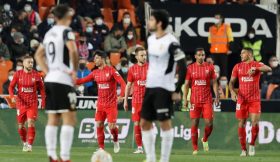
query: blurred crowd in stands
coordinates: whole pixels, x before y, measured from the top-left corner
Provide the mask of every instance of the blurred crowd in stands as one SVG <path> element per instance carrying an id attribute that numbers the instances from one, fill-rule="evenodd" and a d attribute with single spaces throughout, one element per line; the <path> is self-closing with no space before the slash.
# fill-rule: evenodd
<path id="1" fill-rule="evenodd" d="M 144 2 L 148 2 L 152 0 L 59 0 L 59 3 L 67 3 L 74 8 L 76 12 L 71 26 L 76 35 L 76 41 L 80 59 L 79 62 L 78 78 L 87 76 L 94 68 L 93 55 L 98 50 L 106 52 L 107 56 L 106 63 L 115 67 L 124 78 L 126 80 L 128 69 L 134 62 L 134 49 L 138 46 L 145 46 L 146 37 L 145 32 Z M 8 94 L 8 87 L 15 71 L 22 69 L 22 62 L 21 58 L 25 55 L 33 55 L 43 39 L 45 34 L 55 23 L 54 16 L 51 12 L 54 7 L 57 3 L 57 0 L 0 0 L 0 94 Z M 264 74 L 262 78 L 262 97 L 268 99 L 273 99 L 280 98 L 280 68 L 279 61 L 274 55 L 267 61 L 273 70 L 271 73 Z M 222 98 L 229 98 L 228 87 L 228 81 L 230 72 L 224 71 L 225 67 L 223 58 L 218 58 L 214 55 L 209 55 L 206 60 L 209 63 L 214 64 L 218 77 L 219 75 L 220 93 Z M 271 3 L 278 3 L 274 0 L 173 0 L 179 2 L 191 4 L 253 4 L 260 3 L 264 4 Z M 77 89 L 83 95 L 97 95 L 96 83 L 87 83 Z M 250 29 L 241 46 L 254 46 L 259 40 L 254 39 L 254 29 Z M 211 33 L 223 26 L 223 22 L 220 20 L 219 25 L 215 24 L 209 31 Z M 226 54 L 230 53 L 230 48 L 225 51 L 215 51 L 216 47 L 214 47 L 212 52 L 210 48 L 210 53 L 222 53 Z M 234 40 L 231 35 L 230 26 L 228 26 L 229 31 L 227 36 L 232 38 L 227 42 L 229 47 Z M 189 54 L 186 58 L 186 63 L 189 64 L 193 62 L 193 55 Z M 209 36 L 209 43 L 212 47 L 214 41 L 214 35 Z M 216 14 L 215 19 L 222 20 L 222 15 Z M 261 44 L 258 44 L 256 51 L 261 52 Z M 34 69 L 40 71 L 40 67 L 35 65 Z M 164 2 L 169 0 L 154 0 Z M 217 55 L 220 57 L 224 55 Z"/>

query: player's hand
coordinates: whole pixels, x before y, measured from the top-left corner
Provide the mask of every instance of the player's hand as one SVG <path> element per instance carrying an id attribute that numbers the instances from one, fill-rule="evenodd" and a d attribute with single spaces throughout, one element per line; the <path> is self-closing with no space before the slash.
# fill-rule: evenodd
<path id="1" fill-rule="evenodd" d="M 126 99 L 124 101 L 124 109 L 127 113 L 128 109 L 128 103 Z"/>
<path id="2" fill-rule="evenodd" d="M 231 98 L 235 103 L 237 100 L 237 96 L 236 92 L 232 91 L 231 94 Z"/>
<path id="3" fill-rule="evenodd" d="M 214 99 L 214 103 L 216 107 L 218 107 L 220 103 L 220 97 L 219 99 L 218 97 Z"/>
<path id="4" fill-rule="evenodd" d="M 181 99 L 181 94 L 176 92 L 173 92 L 172 95 L 172 100 L 176 102 L 179 102 Z"/>
<path id="5" fill-rule="evenodd" d="M 188 104 L 189 104 L 188 100 L 184 100 L 183 103 L 183 108 L 186 109 L 188 108 Z"/>
<path id="6" fill-rule="evenodd" d="M 72 71 L 70 74 L 74 84 L 76 84 L 77 76 L 77 72 L 76 71 Z"/>
<path id="7" fill-rule="evenodd" d="M 11 100 L 12 103 L 16 103 L 16 98 L 14 97 L 12 97 Z"/>
<path id="8" fill-rule="evenodd" d="M 255 67 L 251 67 L 253 68 L 249 69 L 248 73 L 247 71 L 248 75 L 250 75 L 251 76 L 255 74 L 256 72 L 256 68 Z"/>
<path id="9" fill-rule="evenodd" d="M 124 98 L 120 96 L 118 96 L 117 100 L 118 104 L 123 102 Z"/>

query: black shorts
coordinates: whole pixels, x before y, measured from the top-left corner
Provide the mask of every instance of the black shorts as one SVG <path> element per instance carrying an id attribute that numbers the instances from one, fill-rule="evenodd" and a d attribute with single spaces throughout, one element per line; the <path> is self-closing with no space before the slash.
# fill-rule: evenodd
<path id="1" fill-rule="evenodd" d="M 162 88 L 147 88 L 145 94 L 142 108 L 141 113 L 141 118 L 146 119 L 144 120 L 152 121 L 157 120 L 162 121 L 167 120 L 173 118 L 174 112 L 173 107 L 172 96 L 172 92 L 166 90 Z"/>
<path id="2" fill-rule="evenodd" d="M 62 113 L 76 110 L 76 104 L 77 100 L 75 90 L 74 88 L 68 85 L 57 83 L 51 83 L 47 82 L 45 83 L 46 99 L 46 112 L 49 113 Z"/>

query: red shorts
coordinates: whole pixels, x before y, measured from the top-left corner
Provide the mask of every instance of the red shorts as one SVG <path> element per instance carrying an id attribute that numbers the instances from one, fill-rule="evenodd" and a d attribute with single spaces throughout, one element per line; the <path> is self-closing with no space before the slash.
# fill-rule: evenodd
<path id="1" fill-rule="evenodd" d="M 142 103 L 133 103 L 132 106 L 132 120 L 133 122 L 137 122 L 138 121 L 139 122 L 141 117 Z"/>
<path id="2" fill-rule="evenodd" d="M 252 114 L 257 114 L 261 113 L 261 103 L 258 101 L 254 102 L 249 102 L 243 103 L 237 102 L 236 107 L 236 118 L 239 119 L 245 119 L 249 117 L 249 114 L 254 113 Z"/>
<path id="3" fill-rule="evenodd" d="M 27 119 L 31 119 L 36 120 L 38 115 L 38 109 L 36 108 L 24 108 L 20 109 L 17 109 L 17 119 L 18 123 L 22 123 L 26 122 Z"/>
<path id="4" fill-rule="evenodd" d="M 95 121 L 102 121 L 104 122 L 107 118 L 107 122 L 110 123 L 116 123 L 117 118 L 118 114 L 118 110 L 116 105 L 116 107 L 105 107 L 99 106 L 96 111 L 95 117 Z"/>
<path id="5" fill-rule="evenodd" d="M 196 104 L 191 104 L 190 113 L 190 117 L 191 119 L 200 118 L 200 117 L 206 119 L 213 119 L 213 112 L 212 103 L 194 103 Z"/>

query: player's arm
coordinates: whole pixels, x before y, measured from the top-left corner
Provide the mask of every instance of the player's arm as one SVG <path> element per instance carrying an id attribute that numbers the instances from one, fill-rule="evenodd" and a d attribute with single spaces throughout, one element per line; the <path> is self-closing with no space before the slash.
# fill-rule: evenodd
<path id="1" fill-rule="evenodd" d="M 128 97 L 130 93 L 132 85 L 132 84 L 133 83 L 128 81 L 126 85 L 125 91 L 124 104 L 124 110 L 127 111 L 128 111 Z"/>
<path id="2" fill-rule="evenodd" d="M 272 71 L 271 67 L 268 66 L 264 64 L 260 67 L 258 67 L 255 69 L 261 72 L 271 72 Z"/>
<path id="3" fill-rule="evenodd" d="M 249 75 L 252 75 L 256 73 L 257 72 L 271 72 L 272 70 L 270 67 L 260 62 L 259 62 L 256 67 L 252 67 L 248 72 Z"/>
<path id="4" fill-rule="evenodd" d="M 180 43 L 174 42 L 170 44 L 169 49 L 170 57 L 174 57 L 173 58 L 172 62 L 173 61 L 177 62 L 178 68 L 178 81 L 176 86 L 175 93 L 173 93 L 173 97 L 172 98 L 177 101 L 181 100 L 180 94 L 181 88 L 185 81 L 186 71 L 185 54 L 181 49 L 181 48 L 179 44 Z M 172 71 L 172 67 L 168 67 L 166 71 L 166 74 Z M 171 65 L 173 66 L 172 63 Z"/>
<path id="5" fill-rule="evenodd" d="M 238 65 L 235 65 L 233 69 L 229 84 L 229 88 L 231 95 L 232 100 L 236 102 L 237 100 L 237 95 L 235 91 L 234 90 L 234 86 L 238 78 Z"/>
<path id="6" fill-rule="evenodd" d="M 38 87 L 40 92 L 42 103 L 41 104 L 41 108 L 44 109 L 46 104 L 45 100 L 46 98 L 45 90 L 44 87 L 44 83 L 39 73 L 38 74 L 39 79 L 38 83 Z"/>
<path id="7" fill-rule="evenodd" d="M 18 78 L 17 74 L 18 75 L 16 72 L 13 76 L 13 77 L 12 81 L 11 81 L 8 89 L 10 97 L 13 103 L 14 102 L 15 102 L 14 94 L 14 90 L 17 83 Z"/>
<path id="8" fill-rule="evenodd" d="M 44 46 L 41 44 L 40 45 L 37 50 L 35 54 L 35 58 L 36 62 L 45 74 L 49 73 L 48 72 L 48 67 L 45 61 L 46 59 Z"/>
<path id="9" fill-rule="evenodd" d="M 183 103 L 184 105 L 183 104 L 184 108 L 187 108 L 188 106 L 188 95 L 190 87 L 190 80 L 185 80 L 185 87 L 184 92 L 183 96 L 184 94 L 183 99 Z"/>
<path id="10" fill-rule="evenodd" d="M 94 81 L 94 74 L 92 71 L 90 74 L 83 78 L 78 79 L 76 80 L 76 84 L 79 85 L 89 82 Z"/>
<path id="11" fill-rule="evenodd" d="M 113 75 L 114 79 L 118 82 L 119 85 L 120 83 L 121 89 L 120 97 L 118 98 L 118 102 L 122 102 L 123 101 L 123 97 L 125 96 L 126 83 L 125 82 L 118 72 L 115 70 L 114 69 Z"/>
<path id="12" fill-rule="evenodd" d="M 63 35 L 66 46 L 68 49 L 69 53 L 69 57 L 71 62 L 73 66 L 73 71 L 71 73 L 73 79 L 76 80 L 76 74 L 78 73 L 76 73 L 78 69 L 78 53 L 75 40 L 75 36 L 73 32 L 67 29 L 67 30 L 64 31 Z"/>
<path id="13" fill-rule="evenodd" d="M 218 86 L 217 77 L 216 75 L 214 66 L 212 66 L 211 75 L 212 82 L 213 86 L 213 90 L 215 95 L 215 99 L 214 102 L 216 106 L 218 106 L 220 101 L 220 98 L 218 90 Z"/>

